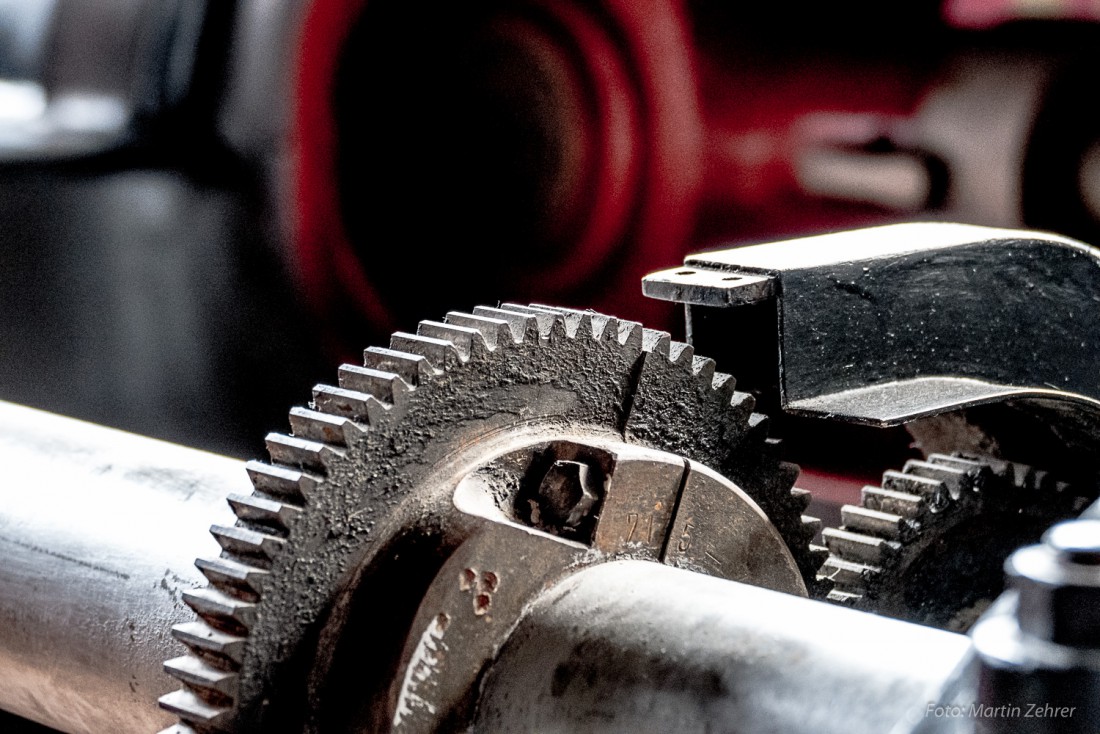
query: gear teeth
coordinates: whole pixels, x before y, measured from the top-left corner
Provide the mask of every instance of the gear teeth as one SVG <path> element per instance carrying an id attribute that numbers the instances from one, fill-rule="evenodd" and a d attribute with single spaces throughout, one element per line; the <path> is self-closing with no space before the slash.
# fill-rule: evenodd
<path id="1" fill-rule="evenodd" d="M 172 636 L 198 654 L 211 655 L 221 658 L 236 666 L 240 664 L 247 638 L 220 631 L 201 621 L 196 621 L 175 625 L 172 629 Z"/>
<path id="2" fill-rule="evenodd" d="M 284 538 L 238 526 L 227 527 L 215 525 L 209 530 L 224 550 L 250 557 L 272 559 L 281 551 L 285 544 Z"/>
<path id="3" fill-rule="evenodd" d="M 230 494 L 227 501 L 238 518 L 288 531 L 301 514 L 301 508 L 293 505 L 255 495 L 248 495 Z"/>
<path id="4" fill-rule="evenodd" d="M 427 359 L 429 365 L 436 371 L 446 371 L 464 361 L 455 344 L 444 339 L 440 339 L 403 332 L 397 332 L 392 335 L 390 345 L 392 350 L 402 351 L 419 355 Z"/>
<path id="5" fill-rule="evenodd" d="M 191 691 L 183 689 L 164 695 L 159 699 L 159 703 L 162 708 L 178 716 L 184 721 L 207 727 L 220 727 L 228 723 L 232 710 L 231 706 L 211 704 Z"/>
<path id="6" fill-rule="evenodd" d="M 894 514 L 852 505 L 844 505 L 841 509 L 842 522 L 845 529 L 887 540 L 902 540 L 906 530 L 905 519 L 901 516 Z"/>
<path id="7" fill-rule="evenodd" d="M 509 326 L 514 343 L 531 342 L 536 341 L 539 337 L 539 326 L 536 318 L 528 313 L 496 308 L 479 306 L 474 309 L 473 315 L 488 318 L 498 319 L 506 322 Z"/>
<path id="8" fill-rule="evenodd" d="M 531 304 L 529 308 L 554 314 L 559 314 L 564 318 L 566 334 L 569 338 L 580 339 L 596 339 L 596 327 L 593 321 L 593 316 L 591 312 L 570 308 L 546 306 L 539 304 Z"/>
<path id="9" fill-rule="evenodd" d="M 237 696 L 238 678 L 236 673 L 220 669 L 197 657 L 186 655 L 169 660 L 164 663 L 164 669 L 166 673 L 191 687 L 232 699 Z"/>
<path id="10" fill-rule="evenodd" d="M 502 309 L 532 316 L 536 319 L 540 338 L 555 343 L 562 339 L 569 338 L 564 314 L 560 310 L 509 303 L 505 303 L 501 305 Z"/>
<path id="11" fill-rule="evenodd" d="M 256 603 L 243 600 L 219 590 L 207 587 L 185 591 L 182 596 L 184 602 L 203 618 L 220 628 L 237 627 L 247 629 L 255 623 Z"/>
<path id="12" fill-rule="evenodd" d="M 370 394 L 322 384 L 314 387 L 313 392 L 314 404 L 318 411 L 356 421 L 365 421 L 371 424 L 376 424 L 387 414 L 391 407 Z"/>
<path id="13" fill-rule="evenodd" d="M 216 559 L 198 559 L 195 565 L 213 585 L 229 592 L 240 592 L 257 598 L 266 580 L 270 575 L 268 571 L 227 558 Z"/>
<path id="14" fill-rule="evenodd" d="M 990 471 L 992 468 L 982 462 L 970 459 L 942 454 L 932 454 L 927 457 L 927 462 L 929 463 L 958 469 L 965 472 L 971 472 Z"/>
<path id="15" fill-rule="evenodd" d="M 297 470 L 252 460 L 246 463 L 245 467 L 255 488 L 267 494 L 297 502 L 302 502 L 313 493 L 319 481 L 314 477 Z"/>
<path id="16" fill-rule="evenodd" d="M 828 549 L 835 555 L 870 565 L 882 565 L 901 549 L 899 543 L 844 530 L 828 528 L 823 531 L 822 536 Z"/>
<path id="17" fill-rule="evenodd" d="M 334 450 L 325 444 L 314 441 L 274 433 L 268 435 L 266 442 L 268 450 L 273 462 L 283 464 L 294 468 L 311 469 L 324 472 L 325 464 L 324 456 L 326 451 Z"/>
<path id="18" fill-rule="evenodd" d="M 364 366 L 381 371 L 397 374 L 408 384 L 414 388 L 424 381 L 438 374 L 425 357 L 417 353 L 381 347 L 372 347 L 364 350 Z"/>
<path id="19" fill-rule="evenodd" d="M 293 435 L 298 438 L 346 447 L 350 444 L 348 433 L 355 426 L 354 422 L 343 417 L 299 407 L 295 407 L 290 411 L 289 420 Z"/>
<path id="20" fill-rule="evenodd" d="M 516 341 L 508 322 L 502 319 L 455 312 L 449 312 L 446 317 L 446 323 L 477 330 L 488 347 L 493 350 L 503 347 Z"/>
<path id="21" fill-rule="evenodd" d="M 923 496 L 871 486 L 865 486 L 862 491 L 862 504 L 868 509 L 910 518 L 916 517 L 927 504 Z"/>
<path id="22" fill-rule="evenodd" d="M 643 351 L 670 359 L 671 337 L 667 332 L 643 328 L 642 331 L 642 347 Z"/>
<path id="23" fill-rule="evenodd" d="M 359 392 L 371 395 L 381 402 L 396 406 L 412 389 L 409 383 L 395 373 L 360 366 L 345 364 L 338 369 L 338 384 L 340 388 Z"/>
<path id="24" fill-rule="evenodd" d="M 461 359 L 465 361 L 473 357 L 482 356 L 492 349 L 478 329 L 456 325 L 426 320 L 419 323 L 417 331 L 418 335 L 452 343 L 457 350 Z"/>

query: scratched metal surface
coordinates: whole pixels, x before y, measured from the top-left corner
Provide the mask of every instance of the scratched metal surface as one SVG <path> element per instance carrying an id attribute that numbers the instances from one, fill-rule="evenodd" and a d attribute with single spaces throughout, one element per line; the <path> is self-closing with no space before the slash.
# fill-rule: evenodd
<path id="1" fill-rule="evenodd" d="M 178 686 L 162 671 L 162 661 L 185 652 L 168 634 L 172 624 L 194 618 L 180 598 L 183 590 L 200 585 L 200 575 L 193 563 L 197 555 L 216 555 L 217 547 L 206 530 L 212 522 L 230 521 L 225 494 L 249 490 L 248 481 L 241 462 L 0 402 L 0 461 L 6 469 L 0 482 L 0 686 L 0 708 L 67 732 L 153 732 L 170 725 L 174 719 L 157 708 L 156 697 Z"/>

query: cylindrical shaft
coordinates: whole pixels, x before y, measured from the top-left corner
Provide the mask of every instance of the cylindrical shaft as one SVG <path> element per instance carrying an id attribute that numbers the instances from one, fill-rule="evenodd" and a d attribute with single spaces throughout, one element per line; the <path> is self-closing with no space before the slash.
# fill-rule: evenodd
<path id="1" fill-rule="evenodd" d="M 962 636 L 651 563 L 624 561 L 596 566 L 573 575 L 542 597 L 520 623 L 486 678 L 474 728 L 482 732 L 512 731 L 630 733 L 649 732 L 882 734 L 918 721 L 968 655 L 969 642 Z"/>
<path id="2" fill-rule="evenodd" d="M 193 562 L 199 556 L 216 556 L 219 549 L 207 531 L 212 522 L 233 522 L 225 501 L 227 493 L 250 491 L 242 462 L 0 402 L 0 595 L 0 708 L 67 732 L 148 734 L 170 725 L 174 718 L 157 708 L 157 697 L 178 687 L 162 670 L 163 661 L 184 652 L 170 636 L 171 625 L 193 618 L 180 596 L 203 581 Z"/>

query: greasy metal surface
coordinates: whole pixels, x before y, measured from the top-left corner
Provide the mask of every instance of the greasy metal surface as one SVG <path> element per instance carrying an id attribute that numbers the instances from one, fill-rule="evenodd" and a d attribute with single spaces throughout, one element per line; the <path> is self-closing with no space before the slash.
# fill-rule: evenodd
<path id="1" fill-rule="evenodd" d="M 752 398 L 734 391 L 732 380 L 666 334 L 593 313 L 506 304 L 500 308 L 477 308 L 474 314 L 449 313 L 447 323 L 422 322 L 417 334 L 395 334 L 388 349 L 368 349 L 365 367 L 346 365 L 341 369 L 341 387 L 317 386 L 311 407 L 290 413 L 295 436 L 270 435 L 271 464 L 250 463 L 256 494 L 238 506 L 238 527 L 213 529 L 226 550 L 222 561 L 247 570 L 248 580 L 213 575 L 206 594 L 220 605 L 201 609 L 208 623 L 233 626 L 240 636 L 241 655 L 220 660 L 236 695 L 227 696 L 201 682 L 161 699 L 163 704 L 186 720 L 225 730 L 299 731 L 341 726 L 340 717 L 375 716 L 393 703 L 381 696 L 390 680 L 379 678 L 353 685 L 350 677 L 384 676 L 395 664 L 412 612 L 447 556 L 471 531 L 471 517 L 454 511 L 450 497 L 457 480 L 517 444 L 582 436 L 656 448 L 697 461 L 727 476 L 762 508 L 790 548 L 802 576 L 812 582 L 816 562 L 807 545 L 814 526 L 801 520 L 807 497 L 791 490 L 796 471 L 776 459 L 766 441 L 766 422 L 752 412 Z M 270 510 L 255 514 L 246 502 L 263 503 Z"/>
<path id="2" fill-rule="evenodd" d="M 964 637 L 658 565 L 625 560 L 582 570 L 552 588 L 530 608 L 486 676 L 474 730 L 482 732 L 518 731 L 561 732 L 651 732 L 881 734 L 936 699 L 969 648 Z"/>
<path id="3" fill-rule="evenodd" d="M 227 514 L 225 495 L 248 483 L 240 462 L 0 402 L 0 458 L 5 469 L 0 494 L 0 708 L 67 732 L 147 734 L 172 719 L 153 705 L 156 696 L 172 688 L 172 680 L 162 672 L 162 663 L 177 650 L 169 629 L 192 614 L 181 599 L 182 592 L 202 583 L 193 558 L 215 548 L 205 528 Z"/>
<path id="4" fill-rule="evenodd" d="M 596 438 L 589 447 L 605 456 L 606 488 L 593 533 L 584 542 L 533 529 L 522 521 L 522 508 L 515 505 L 526 500 L 522 489 L 513 497 L 508 488 L 517 486 L 507 467 L 541 475 L 540 455 L 579 457 L 584 447 L 556 444 L 527 446 L 513 451 L 461 480 L 454 495 L 457 509 L 488 521 L 450 556 L 427 591 L 406 640 L 391 699 L 396 701 L 391 730 L 398 732 L 440 732 L 466 728 L 483 670 L 507 639 L 527 607 L 550 585 L 577 568 L 622 558 L 656 560 L 797 595 L 806 593 L 801 573 L 781 537 L 757 505 L 737 487 L 698 464 L 674 455 Z"/>
<path id="5" fill-rule="evenodd" d="M 1100 409 L 1100 374 L 1092 367 L 1100 342 L 1100 322 L 1093 317 L 1100 288 L 1100 264 L 1096 250 L 1084 244 L 1049 234 L 937 223 L 888 226 L 696 255 L 687 258 L 686 269 L 771 277 L 778 302 L 781 356 L 776 366 L 783 405 L 789 411 L 887 426 L 945 410 L 1012 398 L 1067 400 L 1092 413 Z M 668 296 L 667 274 L 660 275 L 643 288 L 654 297 Z M 734 301 L 726 292 L 733 283 L 705 302 Z M 749 295 L 758 294 L 760 285 L 753 283 Z"/>

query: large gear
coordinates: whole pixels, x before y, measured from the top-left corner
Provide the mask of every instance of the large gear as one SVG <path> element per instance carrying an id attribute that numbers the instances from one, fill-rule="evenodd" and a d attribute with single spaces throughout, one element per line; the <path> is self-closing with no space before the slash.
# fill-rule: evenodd
<path id="1" fill-rule="evenodd" d="M 842 507 L 843 527 L 823 530 L 823 538 L 831 554 L 822 566 L 822 575 L 834 583 L 828 599 L 885 615 L 964 632 L 1001 591 L 1004 559 L 1016 548 L 1035 542 L 1054 522 L 1077 516 L 1097 494 L 1095 488 L 1077 489 L 1044 471 L 1022 464 L 978 456 L 932 454 L 925 460 L 910 460 L 901 471 L 886 471 L 880 487 L 864 487 L 861 505 Z"/>
<path id="2" fill-rule="evenodd" d="M 466 528 L 437 479 L 444 466 L 476 466 L 517 435 L 596 436 L 663 450 L 707 465 L 732 480 L 759 504 L 785 540 L 808 586 L 813 585 L 822 552 L 808 545 L 818 523 L 801 515 L 810 497 L 792 487 L 798 468 L 779 461 L 750 395 L 734 391 L 734 380 L 664 333 L 588 312 L 509 304 L 448 315 L 444 323 L 422 321 L 416 334 L 395 333 L 388 349 L 366 349 L 364 367 L 341 366 L 338 387 L 317 386 L 311 406 L 290 411 L 291 435 L 268 436 L 271 463 L 249 462 L 255 493 L 228 498 L 238 518 L 236 526 L 211 528 L 224 551 L 219 559 L 197 561 L 210 585 L 184 596 L 200 619 L 173 629 L 191 653 L 165 665 L 185 686 L 161 701 L 182 719 L 171 731 L 315 731 L 323 727 L 307 701 L 325 693 L 315 671 L 339 666 L 332 638 L 318 639 L 333 620 L 359 604 L 363 588 L 370 592 L 375 624 L 365 625 L 356 654 L 369 656 L 355 685 L 367 689 L 400 647 L 397 620 L 412 617 L 416 601 L 447 553 L 463 539 Z"/>

